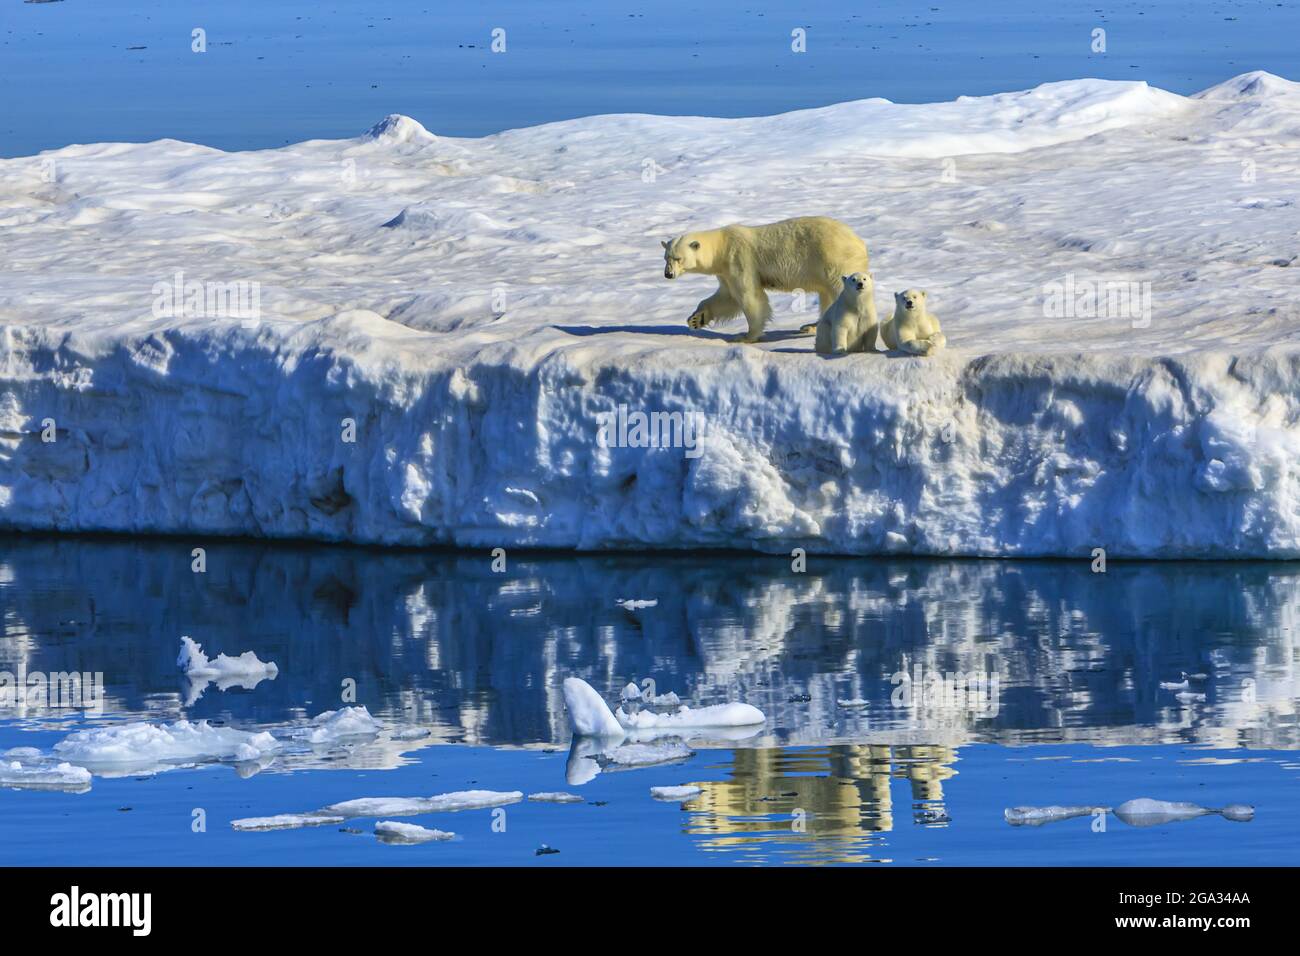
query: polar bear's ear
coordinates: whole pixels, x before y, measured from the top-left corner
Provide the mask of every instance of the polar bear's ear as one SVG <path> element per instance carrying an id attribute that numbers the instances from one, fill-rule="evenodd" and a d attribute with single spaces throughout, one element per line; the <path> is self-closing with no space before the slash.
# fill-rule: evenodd
<path id="1" fill-rule="evenodd" d="M 900 302 L 903 296 L 903 293 L 897 291 L 894 295 L 896 302 Z"/>
<path id="2" fill-rule="evenodd" d="M 692 250 L 697 250 L 701 247 L 699 241 L 692 241 L 689 245 Z"/>
<path id="3" fill-rule="evenodd" d="M 669 241 L 665 241 L 661 240 L 661 245 L 665 250 L 668 249 L 669 245 L 670 245 Z"/>

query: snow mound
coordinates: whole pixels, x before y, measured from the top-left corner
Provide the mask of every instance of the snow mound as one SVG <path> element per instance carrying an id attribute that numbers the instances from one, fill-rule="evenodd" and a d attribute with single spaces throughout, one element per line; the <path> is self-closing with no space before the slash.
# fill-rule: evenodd
<path id="1" fill-rule="evenodd" d="M 412 118 L 401 114 L 390 114 L 367 130 L 363 135 L 363 139 L 391 145 L 410 143 L 431 143 L 438 139 L 421 124 Z"/>

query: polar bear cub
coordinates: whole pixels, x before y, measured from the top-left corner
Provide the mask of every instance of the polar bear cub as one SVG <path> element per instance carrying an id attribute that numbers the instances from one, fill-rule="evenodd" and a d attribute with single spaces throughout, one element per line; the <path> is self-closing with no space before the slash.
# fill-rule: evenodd
<path id="1" fill-rule="evenodd" d="M 895 309 L 891 318 L 881 326 L 881 336 L 886 348 L 922 356 L 929 355 L 946 345 L 946 338 L 941 330 L 937 316 L 928 311 L 926 301 L 927 293 L 921 290 L 910 289 L 895 293 Z"/>
<path id="2" fill-rule="evenodd" d="M 819 354 L 840 354 L 848 352 L 875 352 L 879 324 L 874 298 L 874 283 L 869 273 L 857 272 L 842 278 L 843 288 L 839 296 L 821 317 L 816 325 L 815 351 Z"/>
<path id="3" fill-rule="evenodd" d="M 840 294 L 843 275 L 870 269 L 866 243 L 846 224 L 827 217 L 797 217 L 756 227 L 735 224 L 712 230 L 689 232 L 662 243 L 664 251 L 664 277 L 671 280 L 688 273 L 710 275 L 718 280 L 718 290 L 698 303 L 686 322 L 691 329 L 699 329 L 743 314 L 749 328 L 731 341 L 758 342 L 773 314 L 767 291 L 817 292 L 820 312 L 824 314 Z"/>

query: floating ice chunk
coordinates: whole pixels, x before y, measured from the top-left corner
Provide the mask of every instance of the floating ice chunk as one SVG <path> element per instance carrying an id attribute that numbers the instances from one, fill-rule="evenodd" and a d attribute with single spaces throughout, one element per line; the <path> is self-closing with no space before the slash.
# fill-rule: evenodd
<path id="1" fill-rule="evenodd" d="M 529 794 L 527 799 L 531 802 L 566 803 L 580 803 L 585 802 L 585 798 L 579 795 L 565 792 L 541 792 L 537 793 Z"/>
<path id="2" fill-rule="evenodd" d="M 1207 700 L 1207 695 L 1203 693 L 1189 692 L 1185 692 L 1176 693 L 1176 697 L 1179 701 L 1186 702 L 1203 702 Z"/>
<path id="3" fill-rule="evenodd" d="M 215 659 L 208 659 L 204 654 L 201 646 L 187 636 L 183 636 L 177 665 L 185 675 L 195 679 L 205 678 L 211 680 L 226 678 L 256 679 L 254 683 L 263 679 L 274 679 L 278 673 L 278 666 L 273 662 L 263 662 L 250 650 L 237 657 L 220 654 Z"/>
<path id="4" fill-rule="evenodd" d="M 207 721 L 191 722 L 183 720 L 170 724 L 155 724 L 136 722 L 74 732 L 54 746 L 53 750 L 59 757 L 103 775 L 160 771 L 188 764 L 227 761 L 253 761 L 274 753 L 281 746 L 270 733 L 243 731 L 231 728 L 210 726 Z"/>
<path id="5" fill-rule="evenodd" d="M 448 841 L 454 839 L 454 833 L 393 821 L 380 821 L 375 824 L 375 833 L 381 842 L 397 845 L 413 845 L 434 842 Z"/>
<path id="6" fill-rule="evenodd" d="M 1089 806 L 1049 806 L 1045 807 L 1017 807 L 1004 809 L 1004 820 L 1014 826 L 1036 826 L 1099 813 L 1109 812 L 1109 808 Z"/>
<path id="7" fill-rule="evenodd" d="M 651 744 L 636 743 L 623 745 L 597 755 L 595 759 L 602 767 L 625 768 L 642 767 L 674 762 L 686 759 L 693 756 L 694 752 L 683 744 L 675 742 Z"/>
<path id="8" fill-rule="evenodd" d="M 383 728 L 383 723 L 370 715 L 366 707 L 360 706 L 324 712 L 313 719 L 310 726 L 293 735 L 302 736 L 309 742 L 315 745 L 324 745 L 331 744 L 343 739 L 376 736 Z"/>
<path id="9" fill-rule="evenodd" d="M 15 747 L 0 753 L 0 757 L 9 760 L 33 760 L 40 759 L 43 755 L 41 751 L 37 748 L 31 747 Z"/>
<path id="10" fill-rule="evenodd" d="M 1138 798 L 1124 802 L 1115 808 L 1115 815 L 1126 824 L 1139 827 L 1150 826 L 1193 819 L 1203 816 L 1217 814 L 1237 822 L 1245 822 L 1253 819 L 1254 809 L 1246 805 L 1232 804 L 1220 809 L 1203 807 L 1193 803 L 1165 801 L 1148 798 Z"/>
<path id="11" fill-rule="evenodd" d="M 586 736 L 622 737 L 631 732 L 670 732 L 716 728 L 748 727 L 763 724 L 766 719 L 763 713 L 751 705 L 740 703 L 722 704 L 693 709 L 683 705 L 673 714 L 662 714 L 646 711 L 629 714 L 621 708 L 613 714 L 597 692 L 583 680 L 571 677 L 564 681 L 563 690 L 571 724 L 575 734 Z M 669 697 L 665 695 L 654 702 Z"/>
<path id="12" fill-rule="evenodd" d="M 0 762 L 0 787 L 80 793 L 90 790 L 92 777 L 88 770 L 65 762 L 56 765 L 26 766 L 17 761 Z"/>
<path id="13" fill-rule="evenodd" d="M 235 658 L 220 653 L 215 659 L 208 659 L 204 654 L 201 646 L 187 636 L 182 636 L 177 665 L 189 683 L 185 703 L 187 707 L 193 705 L 203 694 L 209 683 L 215 682 L 219 690 L 223 691 L 233 687 L 253 689 L 263 680 L 274 680 L 278 674 L 278 666 L 272 662 L 263 662 L 250 650 Z"/>
<path id="14" fill-rule="evenodd" d="M 612 737 L 624 737 L 624 730 L 603 699 L 589 684 L 579 678 L 570 677 L 563 682 L 563 692 L 567 711 L 574 734 L 585 736 Z"/>
<path id="15" fill-rule="evenodd" d="M 453 792 L 427 797 L 375 797 L 359 798 L 329 805 L 316 812 L 323 814 L 338 814 L 349 818 L 391 816 L 407 816 L 419 814 L 490 808 L 519 802 L 524 798 L 521 791 L 502 792 L 483 790 Z"/>
<path id="16" fill-rule="evenodd" d="M 658 599 L 617 599 L 615 603 L 627 610 L 637 610 L 656 607 L 658 603 Z"/>
<path id="17" fill-rule="evenodd" d="M 621 695 L 622 701 L 628 701 L 639 700 L 641 697 L 641 692 L 635 682 L 630 682 L 624 688 Z"/>
<path id="18" fill-rule="evenodd" d="M 700 795 L 704 791 L 700 787 L 687 785 L 685 786 L 665 786 L 651 787 L 650 792 L 652 797 L 657 800 L 678 802 L 688 800 Z"/>
<path id="19" fill-rule="evenodd" d="M 613 716 L 625 730 L 666 730 L 744 727 L 762 724 L 766 719 L 764 714 L 752 705 L 741 703 L 728 703 L 693 709 L 683 705 L 673 714 L 660 714 L 648 711 L 641 711 L 629 715 L 620 708 Z"/>
<path id="20" fill-rule="evenodd" d="M 288 829 L 336 824 L 344 822 L 346 818 L 340 815 L 313 813 L 289 813 L 270 816 L 238 819 L 231 822 L 233 829 L 241 831 L 264 831 Z"/>
<path id="21" fill-rule="evenodd" d="M 422 739 L 430 736 L 431 732 L 428 728 L 420 727 L 405 727 L 394 730 L 390 734 L 391 739 L 395 741 L 406 741 Z"/>
<path id="22" fill-rule="evenodd" d="M 855 698 L 851 699 L 837 699 L 838 706 L 845 708 L 859 708 L 869 706 L 870 701 L 860 698 Z"/>

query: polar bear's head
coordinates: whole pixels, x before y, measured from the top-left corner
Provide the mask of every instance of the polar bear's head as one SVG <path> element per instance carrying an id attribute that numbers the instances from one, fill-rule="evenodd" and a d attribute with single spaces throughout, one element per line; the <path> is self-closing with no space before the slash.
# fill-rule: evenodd
<path id="1" fill-rule="evenodd" d="M 688 233 L 671 240 L 660 242 L 664 249 L 665 264 L 664 273 L 665 278 L 673 279 L 683 273 L 696 271 L 707 264 L 703 261 L 705 253 L 701 239 L 695 234 Z"/>
<path id="2" fill-rule="evenodd" d="M 922 313 L 926 313 L 926 291 L 914 289 L 908 289 L 895 294 L 896 309 L 901 311 Z"/>
<path id="3" fill-rule="evenodd" d="M 842 277 L 843 289 L 855 298 L 865 295 L 874 295 L 874 283 L 870 274 L 865 272 L 857 272 Z"/>

